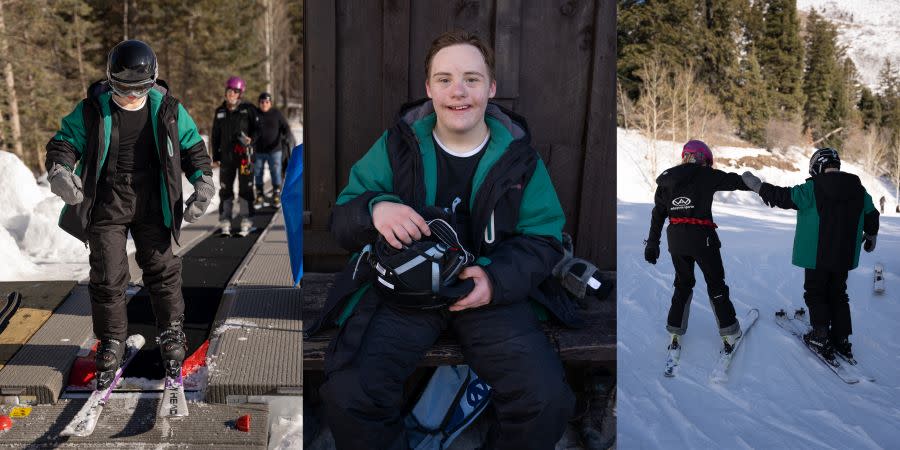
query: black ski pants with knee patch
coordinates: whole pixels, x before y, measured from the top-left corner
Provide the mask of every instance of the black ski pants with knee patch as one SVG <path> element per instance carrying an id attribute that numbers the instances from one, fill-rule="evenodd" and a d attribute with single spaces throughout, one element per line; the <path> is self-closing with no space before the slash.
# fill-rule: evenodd
<path id="1" fill-rule="evenodd" d="M 89 230 L 90 266 L 89 290 L 91 297 L 93 327 L 96 338 L 125 340 L 127 336 L 126 290 L 130 277 L 126 246 L 128 234 L 132 234 L 136 250 L 136 260 L 143 273 L 143 283 L 148 288 L 157 324 L 164 325 L 179 319 L 184 314 L 184 302 L 182 294 L 181 260 L 172 253 L 171 230 L 164 225 L 161 205 L 160 180 L 158 169 L 141 172 L 116 174 L 105 177 L 98 186 L 97 198 L 92 210 L 92 222 Z"/>
<path id="2" fill-rule="evenodd" d="M 497 417 L 488 436 L 488 448 L 507 449 L 552 449 L 563 433 L 567 422 L 573 413 L 575 398 L 566 382 L 562 364 L 541 328 L 529 302 L 485 306 L 454 313 L 401 309 L 382 302 L 370 290 L 362 299 L 355 312 L 346 322 L 326 355 L 326 380 L 319 391 L 323 399 L 326 420 L 331 428 L 337 449 L 407 449 L 402 416 L 404 384 L 426 352 L 444 330 L 449 328 L 460 344 L 466 363 L 494 389 L 491 401 Z M 360 313 L 367 309 L 374 312 L 370 314 Z"/>
<path id="3" fill-rule="evenodd" d="M 719 329 L 720 335 L 735 334 L 740 328 L 733 305 L 729 297 L 729 289 L 724 280 L 724 269 L 719 248 L 709 248 L 696 255 L 671 254 L 675 271 L 674 292 L 667 320 L 667 330 L 671 333 L 682 335 L 687 331 L 690 305 L 696 280 L 694 274 L 694 268 L 695 264 L 700 267 L 707 285 L 707 290 L 710 301 Z"/>

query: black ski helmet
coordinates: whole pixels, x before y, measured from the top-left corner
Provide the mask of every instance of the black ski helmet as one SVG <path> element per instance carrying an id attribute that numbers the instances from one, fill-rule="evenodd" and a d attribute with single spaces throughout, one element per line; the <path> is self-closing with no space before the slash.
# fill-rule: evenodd
<path id="1" fill-rule="evenodd" d="M 809 165 L 809 172 L 810 176 L 815 176 L 824 172 L 826 167 L 832 167 L 840 169 L 840 160 L 838 152 L 832 148 L 817 149 L 811 157 Z"/>
<path id="2" fill-rule="evenodd" d="M 130 96 L 142 97 L 146 95 L 157 79 L 158 71 L 157 58 L 150 46 L 140 40 L 126 40 L 113 47 L 108 56 L 107 67 L 107 78 L 110 86 L 117 95 L 125 97 Z"/>
<path id="3" fill-rule="evenodd" d="M 447 222 L 441 219 L 427 221 L 432 234 L 399 249 L 391 247 L 381 235 L 373 246 L 371 264 L 377 270 L 375 288 L 383 294 L 385 299 L 398 306 L 420 309 L 433 309 L 445 307 L 468 294 L 474 287 L 474 283 L 469 279 L 460 281 L 457 277 L 461 270 L 474 261 L 474 256 L 463 248 L 455 231 Z"/>

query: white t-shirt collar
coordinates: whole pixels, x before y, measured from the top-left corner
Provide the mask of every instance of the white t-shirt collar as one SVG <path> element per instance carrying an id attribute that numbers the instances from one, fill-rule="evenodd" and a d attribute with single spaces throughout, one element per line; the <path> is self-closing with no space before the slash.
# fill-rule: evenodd
<path id="1" fill-rule="evenodd" d="M 486 136 L 482 142 L 472 149 L 468 151 L 460 153 L 449 150 L 445 144 L 444 145 L 437 135 L 434 131 L 432 133 L 435 141 L 442 150 L 447 153 L 453 156 L 460 157 L 464 158 L 473 156 L 479 153 L 486 145 L 490 138 L 490 132 L 486 134 Z"/>

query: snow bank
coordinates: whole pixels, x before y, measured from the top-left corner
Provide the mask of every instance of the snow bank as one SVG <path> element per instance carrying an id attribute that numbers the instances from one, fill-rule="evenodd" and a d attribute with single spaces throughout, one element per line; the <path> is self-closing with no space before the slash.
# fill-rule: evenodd
<path id="1" fill-rule="evenodd" d="M 57 227 L 58 218 L 64 202 L 50 192 L 49 186 L 38 184 L 31 172 L 20 159 L 11 153 L 0 151 L 0 202 L 3 206 L 0 210 L 0 257 L 4 263 L 0 268 L 0 281 L 23 280 L 84 279 L 89 271 L 87 264 L 88 251 L 83 244 Z"/>

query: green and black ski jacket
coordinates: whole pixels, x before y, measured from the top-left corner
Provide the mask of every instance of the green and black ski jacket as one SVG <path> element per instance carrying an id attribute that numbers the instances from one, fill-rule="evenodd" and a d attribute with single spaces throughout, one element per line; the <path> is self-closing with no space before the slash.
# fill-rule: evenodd
<path id="1" fill-rule="evenodd" d="M 847 271 L 857 267 L 864 233 L 877 236 L 879 225 L 879 215 L 871 198 L 856 175 L 836 171 L 823 173 L 807 179 L 805 183 L 791 187 L 781 187 L 763 183 L 758 194 L 768 206 L 797 210 L 797 222 L 793 247 L 792 264 L 801 268 L 834 271 Z"/>
<path id="2" fill-rule="evenodd" d="M 531 145 L 529 130 L 523 118 L 497 104 L 489 103 L 485 119 L 492 135 L 477 168 L 472 183 L 469 229 L 477 264 L 483 267 L 490 278 L 493 289 L 492 303 L 500 304 L 531 299 L 544 306 L 566 325 L 581 326 L 574 303 L 550 272 L 563 256 L 561 238 L 565 217 L 545 165 Z M 399 202 L 420 210 L 434 205 L 437 188 L 437 163 L 432 132 L 437 121 L 431 99 L 423 99 L 404 106 L 395 125 L 384 133 L 361 159 L 351 168 L 348 184 L 340 194 L 332 211 L 331 230 L 340 245 L 351 252 L 359 252 L 365 245 L 375 242 L 378 235 L 371 218 L 372 206 L 379 201 Z M 335 284 L 339 293 L 331 291 L 319 322 L 313 325 L 307 334 L 313 335 L 323 326 L 346 319 L 369 286 L 349 276 L 363 265 L 353 258 Z M 354 285 L 352 290 L 345 287 L 348 283 Z"/>
<path id="3" fill-rule="evenodd" d="M 84 200 L 76 205 L 66 205 L 61 214 L 58 226 L 81 241 L 86 242 L 98 185 L 108 156 L 112 124 L 111 107 L 112 93 L 106 81 L 97 81 L 88 89 L 87 97 L 78 103 L 73 111 L 62 119 L 60 129 L 47 144 L 46 167 L 50 168 L 52 163 L 58 163 L 70 168 L 74 167 L 83 184 Z M 178 241 L 183 214 L 182 173 L 193 183 L 203 174 L 212 175 L 210 159 L 203 141 L 192 118 L 178 100 L 169 94 L 165 84 L 161 79 L 148 93 L 148 104 L 160 166 L 160 188 L 164 225 L 170 229 L 174 238 Z"/>

